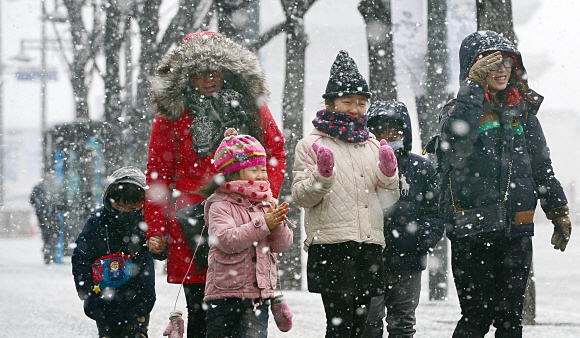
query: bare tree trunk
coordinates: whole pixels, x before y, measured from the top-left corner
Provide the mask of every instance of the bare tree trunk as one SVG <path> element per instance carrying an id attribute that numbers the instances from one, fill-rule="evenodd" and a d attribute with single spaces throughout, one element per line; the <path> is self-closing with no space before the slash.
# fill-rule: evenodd
<path id="1" fill-rule="evenodd" d="M 394 52 L 390 4 L 390 0 L 362 0 L 359 4 L 358 8 L 365 21 L 368 46 L 369 62 L 369 85 L 374 100 L 397 100 L 397 91 L 395 79 Z"/>
<path id="2" fill-rule="evenodd" d="M 150 128 L 154 113 L 151 107 L 149 97 L 149 79 L 154 73 L 155 67 L 165 50 L 160 50 L 156 38 L 159 32 L 159 7 L 162 0 L 143 0 L 136 9 L 140 40 L 139 73 L 137 78 L 135 104 L 134 109 L 128 114 L 129 118 L 129 123 L 133 141 L 133 150 L 138 156 L 133 156 L 133 161 L 134 165 L 142 169 L 146 168 Z"/>
<path id="3" fill-rule="evenodd" d="M 75 118 L 82 120 L 88 120 L 89 114 L 87 101 L 88 87 L 86 80 L 87 71 L 86 67 L 88 63 L 95 55 L 99 45 L 102 41 L 102 32 L 100 29 L 99 16 L 99 12 L 98 8 L 92 8 L 95 12 L 93 18 L 93 28 L 91 32 L 87 32 L 84 25 L 82 15 L 84 6 L 82 2 L 70 0 L 63 0 L 63 3 L 67 9 L 68 15 L 68 19 L 73 47 L 73 59 L 70 68 L 70 79 L 75 99 Z"/>
<path id="4" fill-rule="evenodd" d="M 422 147 L 424 148 L 430 139 L 439 133 L 438 113 L 450 96 L 446 91 L 446 86 L 448 82 L 447 57 L 447 37 L 446 16 L 447 6 L 445 0 L 428 0 L 428 42 L 426 62 L 427 63 L 426 96 L 416 97 L 416 102 Z M 448 289 L 448 239 L 444 236 L 434 249 L 429 261 L 429 300 L 446 300 Z"/>
<path id="5" fill-rule="evenodd" d="M 290 24 L 286 39 L 286 66 L 283 102 L 283 130 L 287 159 L 287 169 L 281 195 L 282 199 L 291 200 L 292 169 L 294 164 L 294 158 L 295 148 L 298 142 L 303 136 L 304 83 L 305 55 L 307 40 L 302 19 L 295 19 Z M 300 231 L 294 231 L 294 241 L 295 245 L 284 253 L 281 260 L 282 269 L 286 278 L 282 279 L 283 284 L 287 288 L 300 289 L 301 280 L 293 277 L 300 275 L 299 265 L 301 256 Z M 291 207 L 288 217 L 293 224 L 301 224 L 301 209 L 296 203 L 291 203 Z"/>
<path id="6" fill-rule="evenodd" d="M 287 166 L 284 183 L 279 198 L 290 201 L 290 211 L 287 218 L 294 224 L 301 225 L 301 208 L 295 203 L 291 201 L 291 194 L 292 172 L 294 161 L 295 148 L 299 140 L 303 138 L 304 82 L 305 58 L 307 44 L 307 36 L 305 31 L 303 17 L 316 0 L 281 0 L 286 19 L 286 64 L 283 100 L 283 132 L 287 157 Z M 280 261 L 283 274 L 282 283 L 286 289 L 301 289 L 301 234 L 298 228 L 294 232 L 294 245 L 283 253 Z"/>
<path id="7" fill-rule="evenodd" d="M 448 77 L 447 60 L 448 56 L 447 41 L 446 14 L 447 8 L 445 0 L 428 0 L 428 19 L 427 34 L 428 41 L 426 62 L 427 66 L 426 91 L 426 95 L 421 97 L 417 98 L 417 107 L 422 148 L 426 145 L 431 138 L 439 132 L 438 113 L 450 96 L 446 91 L 446 86 L 448 82 Z"/>
<path id="8" fill-rule="evenodd" d="M 104 51 L 106 66 L 104 80 L 105 91 L 104 110 L 104 118 L 107 123 L 104 138 L 105 159 L 107 174 L 111 173 L 115 170 L 124 165 L 123 158 L 125 150 L 119 119 L 122 113 L 122 109 L 120 91 L 120 74 L 119 65 L 120 53 L 124 35 L 121 23 L 121 12 L 117 6 L 116 0 L 110 0 L 105 5 L 105 32 Z"/>
<path id="9" fill-rule="evenodd" d="M 476 2 L 477 4 L 477 22 L 478 30 L 491 30 L 496 32 L 504 37 L 515 45 L 517 45 L 517 38 L 513 26 L 513 17 L 511 0 L 480 0 Z"/>

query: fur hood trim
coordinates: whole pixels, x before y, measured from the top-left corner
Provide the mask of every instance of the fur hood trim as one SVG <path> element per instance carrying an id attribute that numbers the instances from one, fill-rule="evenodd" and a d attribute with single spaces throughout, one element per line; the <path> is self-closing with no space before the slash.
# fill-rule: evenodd
<path id="1" fill-rule="evenodd" d="M 179 46 L 165 55 L 162 59 L 151 82 L 151 101 L 157 115 L 173 120 L 180 118 L 186 107 L 186 88 L 189 84 L 189 77 L 195 73 L 217 71 L 224 73 L 224 89 L 233 89 L 242 95 L 242 108 L 248 112 L 256 112 L 259 107 L 267 103 L 270 93 L 267 87 L 264 73 L 259 60 L 257 56 L 247 48 L 220 34 L 202 34 L 188 39 Z"/>

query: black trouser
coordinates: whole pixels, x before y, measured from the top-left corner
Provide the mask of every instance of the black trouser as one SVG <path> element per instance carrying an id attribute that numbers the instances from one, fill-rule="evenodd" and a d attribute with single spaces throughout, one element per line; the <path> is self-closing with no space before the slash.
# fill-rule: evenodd
<path id="1" fill-rule="evenodd" d="M 206 326 L 205 322 L 206 312 L 203 307 L 203 301 L 205 288 L 205 284 L 195 283 L 197 284 L 184 284 L 184 292 L 185 294 L 188 312 L 187 323 L 187 338 L 206 338 Z"/>
<path id="2" fill-rule="evenodd" d="M 147 315 L 139 317 L 133 320 L 126 322 L 116 323 L 112 323 L 96 322 L 99 334 L 99 338 L 148 338 L 148 327 L 150 316 L 148 313 Z"/>
<path id="3" fill-rule="evenodd" d="M 321 295 L 325 310 L 327 327 L 325 338 L 335 338 L 362 337 L 364 330 L 368 314 L 368 310 L 371 300 L 371 296 L 362 296 L 356 297 L 349 295 L 334 293 L 323 293 Z"/>
<path id="4" fill-rule="evenodd" d="M 508 239 L 501 233 L 486 234 L 486 238 L 452 240 L 452 264 L 454 279 L 461 308 L 462 316 L 457 325 L 453 334 L 453 338 L 477 338 L 484 337 L 492 324 L 497 329 L 495 337 L 522 337 L 522 322 L 523 301 L 532 259 L 532 242 L 530 237 Z"/>

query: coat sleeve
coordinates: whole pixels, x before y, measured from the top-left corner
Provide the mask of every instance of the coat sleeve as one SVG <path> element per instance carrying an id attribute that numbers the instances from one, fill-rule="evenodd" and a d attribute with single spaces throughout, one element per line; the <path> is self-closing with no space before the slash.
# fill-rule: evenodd
<path id="1" fill-rule="evenodd" d="M 224 202 L 213 202 L 209 207 L 207 212 L 208 232 L 210 236 L 210 245 L 214 245 L 221 251 L 227 254 L 233 254 L 238 253 L 254 245 L 254 243 L 265 238 L 271 233 L 265 221 L 263 216 L 251 220 L 250 222 L 238 225 L 234 218 L 230 203 Z M 216 239 L 212 241 L 212 236 Z"/>
<path id="2" fill-rule="evenodd" d="M 271 230 L 271 234 L 267 236 L 270 244 L 270 248 L 272 252 L 279 253 L 283 252 L 287 249 L 292 246 L 293 242 L 293 231 L 288 227 L 288 223 L 284 221 L 284 223 L 277 227 Z"/>
<path id="3" fill-rule="evenodd" d="M 475 82 L 468 79 L 461 82 L 459 91 L 454 106 L 450 109 L 446 109 L 442 112 L 441 119 L 441 129 L 442 139 L 450 144 L 449 160 L 452 167 L 462 168 L 466 163 L 467 158 L 472 154 L 473 147 L 478 137 L 478 130 L 481 117 L 483 113 L 483 103 L 485 99 L 485 93 L 481 86 Z"/>
<path id="4" fill-rule="evenodd" d="M 330 192 L 336 177 L 335 173 L 331 176 L 327 178 L 319 174 L 315 167 L 316 159 L 313 150 L 308 155 L 308 150 L 311 146 L 310 142 L 306 139 L 302 139 L 297 145 L 295 151 L 295 155 L 293 171 L 293 182 L 291 188 L 292 197 L 295 202 L 302 207 L 306 208 L 310 208 L 316 205 Z M 308 169 L 306 165 L 307 160 L 310 165 Z"/>
<path id="5" fill-rule="evenodd" d="M 277 198 L 280 192 L 284 179 L 284 175 L 286 171 L 286 154 L 284 146 L 284 138 L 282 133 L 276 123 L 268 107 L 264 105 L 260 108 L 261 120 L 261 124 L 263 135 L 264 146 L 267 153 L 267 167 L 268 177 L 271 183 L 271 189 L 274 197 Z"/>
<path id="6" fill-rule="evenodd" d="M 145 213 L 145 221 L 148 225 L 147 238 L 167 234 L 168 228 L 169 206 L 171 199 L 171 187 L 174 177 L 177 159 L 175 158 L 177 143 L 177 138 L 174 131 L 174 122 L 168 120 L 164 117 L 157 116 L 153 121 L 149 145 L 147 169 L 146 177 L 148 188 L 146 192 Z"/>
<path id="7" fill-rule="evenodd" d="M 541 126 L 536 114 L 529 114 L 526 126 L 526 141 L 532 169 L 533 178 L 538 189 L 538 193 L 543 211 L 547 213 L 554 208 L 568 204 L 563 188 L 555 176 L 550 156 L 550 152 Z"/>
<path id="8" fill-rule="evenodd" d="M 91 215 L 83 228 L 76 241 L 76 245 L 71 258 L 72 271 L 77 292 L 80 299 L 85 301 L 92 293 L 92 287 L 94 284 L 92 274 L 92 265 L 98 257 L 96 257 L 94 238 L 95 238 L 94 229 L 96 220 L 94 216 Z"/>
<path id="9" fill-rule="evenodd" d="M 425 179 L 422 191 L 422 198 L 419 209 L 419 223 L 417 231 L 418 242 L 420 247 L 423 252 L 427 252 L 432 250 L 442 238 L 444 233 L 445 227 L 443 219 L 440 217 L 438 205 L 439 198 L 438 175 L 432 163 L 427 162 L 424 169 L 425 174 L 424 175 Z"/>

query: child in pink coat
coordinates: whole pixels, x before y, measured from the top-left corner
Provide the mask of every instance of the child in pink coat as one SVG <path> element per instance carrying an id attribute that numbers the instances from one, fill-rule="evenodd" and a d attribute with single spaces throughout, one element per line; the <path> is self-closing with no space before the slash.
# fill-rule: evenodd
<path id="1" fill-rule="evenodd" d="M 293 244 L 293 233 L 286 223 L 289 206 L 286 202 L 279 205 L 272 195 L 266 169 L 266 153 L 263 147 L 254 137 L 247 135 L 232 135 L 226 137 L 215 152 L 214 165 L 219 174 L 206 186 L 197 192 L 203 196 L 209 196 L 205 203 L 205 217 L 208 228 L 210 249 L 204 301 L 208 304 L 206 323 L 208 337 L 267 337 L 268 311 L 277 283 L 277 259 L 275 253 L 283 252 Z"/>

